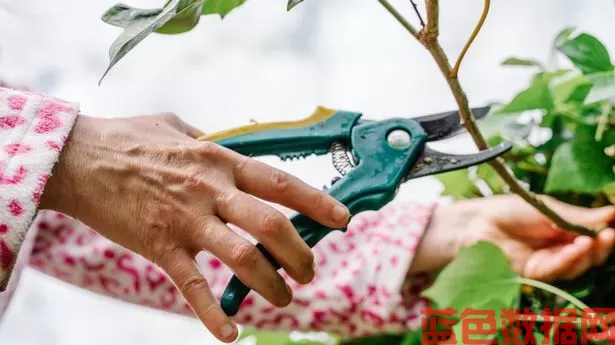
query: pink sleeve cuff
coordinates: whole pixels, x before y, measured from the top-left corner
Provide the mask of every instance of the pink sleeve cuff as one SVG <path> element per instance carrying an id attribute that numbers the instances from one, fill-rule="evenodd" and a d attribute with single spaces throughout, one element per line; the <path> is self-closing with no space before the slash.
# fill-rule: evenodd
<path id="1" fill-rule="evenodd" d="M 0 87 L 0 292 L 5 290 L 11 277 L 19 253 L 36 212 L 42 192 L 63 147 L 78 114 L 78 106 L 45 95 L 32 92 L 18 91 Z"/>

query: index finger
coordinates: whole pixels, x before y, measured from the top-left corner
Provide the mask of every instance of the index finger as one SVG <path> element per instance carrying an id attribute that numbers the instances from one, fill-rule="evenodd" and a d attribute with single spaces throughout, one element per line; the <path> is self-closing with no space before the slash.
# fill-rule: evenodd
<path id="1" fill-rule="evenodd" d="M 349 220 L 350 215 L 346 206 L 328 194 L 311 186 L 292 175 L 256 160 L 244 156 L 236 165 L 234 171 L 235 183 L 240 190 L 257 197 L 289 207 L 328 227 L 334 228 L 345 227 Z"/>
<path id="2" fill-rule="evenodd" d="M 196 264 L 187 251 L 183 250 L 179 250 L 166 256 L 160 265 L 167 273 L 194 312 L 208 330 L 217 338 L 222 342 L 231 343 L 238 337 L 238 331 L 236 326 L 224 312 L 218 304 L 209 287 L 206 280 L 200 272 Z"/>

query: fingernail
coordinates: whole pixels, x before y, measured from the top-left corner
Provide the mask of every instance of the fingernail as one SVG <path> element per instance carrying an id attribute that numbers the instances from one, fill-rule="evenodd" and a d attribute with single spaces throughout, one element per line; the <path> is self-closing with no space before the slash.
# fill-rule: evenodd
<path id="1" fill-rule="evenodd" d="M 307 277 L 308 281 L 308 283 L 312 281 L 314 278 L 316 273 L 315 272 L 315 262 L 313 262 L 311 269 L 308 273 Z"/>
<path id="2" fill-rule="evenodd" d="M 285 284 L 285 288 L 286 286 L 287 293 L 285 297 L 281 302 L 281 306 L 284 307 L 291 303 L 293 296 L 292 290 L 288 284 L 286 282 Z"/>
<path id="3" fill-rule="evenodd" d="M 583 248 L 588 247 L 588 248 L 591 247 L 592 243 L 592 239 L 586 236 L 578 236 L 574 241 L 577 245 L 583 247 Z"/>
<path id="4" fill-rule="evenodd" d="M 347 208 L 343 206 L 340 205 L 336 205 L 333 211 L 333 216 L 335 221 L 340 221 L 338 222 L 346 221 L 349 215 L 349 212 Z"/>
<path id="5" fill-rule="evenodd" d="M 232 325 L 228 324 L 226 324 L 222 327 L 221 332 L 221 334 L 223 338 L 228 339 L 233 336 L 235 329 Z"/>

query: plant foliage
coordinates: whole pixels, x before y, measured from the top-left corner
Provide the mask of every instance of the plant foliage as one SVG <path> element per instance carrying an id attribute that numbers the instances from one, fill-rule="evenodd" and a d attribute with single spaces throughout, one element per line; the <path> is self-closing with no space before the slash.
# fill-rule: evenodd
<path id="1" fill-rule="evenodd" d="M 153 33 L 168 34 L 178 34 L 190 31 L 198 24 L 201 16 L 216 14 L 223 18 L 236 8 L 242 5 L 247 0 L 169 0 L 162 8 L 150 9 L 141 9 L 122 4 L 118 4 L 109 9 L 103 14 L 102 19 L 105 23 L 122 28 L 122 32 L 112 45 L 109 51 L 109 64 L 101 80 L 107 75 L 111 68 L 148 36 Z M 299 1 L 293 1 L 293 8 Z M 292 8 L 290 2 L 288 7 Z"/>
<path id="2" fill-rule="evenodd" d="M 503 158 L 519 180 L 523 181 L 533 193 L 550 195 L 565 202 L 586 207 L 595 207 L 614 204 L 615 199 L 615 69 L 609 52 L 599 39 L 588 33 L 575 34 L 575 28 L 566 28 L 559 33 L 552 44 L 553 52 L 567 60 L 567 68 L 548 68 L 540 61 L 519 57 L 507 58 L 502 65 L 536 70 L 527 87 L 498 108 L 478 125 L 492 146 L 506 139 L 516 144 Z M 497 333 L 489 337 L 500 343 L 505 338 L 506 328 L 500 314 L 503 309 L 519 307 L 538 312 L 546 308 L 578 307 L 584 303 L 592 307 L 615 307 L 615 256 L 611 256 L 605 265 L 591 270 L 573 282 L 528 287 L 512 270 L 505 256 L 496 246 L 486 242 L 479 242 L 475 246 L 465 249 L 439 275 L 432 287 L 423 293 L 434 305 L 442 308 L 492 310 L 496 316 Z M 102 16 L 103 21 L 124 30 L 109 49 L 110 62 L 103 78 L 111 68 L 150 34 L 177 34 L 193 30 L 202 15 L 216 14 L 223 18 L 236 8 L 244 4 L 246 0 L 169 0 L 163 7 L 154 9 L 139 9 L 121 4 L 115 5 Z M 437 175 L 444 186 L 444 194 L 460 199 L 464 199 L 509 193 L 507 185 L 489 165 L 483 164 L 473 168 Z M 334 337 L 297 339 L 288 334 L 245 330 L 240 341 L 258 345 L 325 345 L 338 343 L 364 345 L 375 344 L 412 345 L 421 343 L 422 334 L 420 330 L 403 335 L 392 335 L 372 338 L 343 340 Z M 553 344 L 553 333 L 545 334 L 538 325 L 533 329 L 526 329 L 521 336 L 531 336 L 540 344 Z M 289 11 L 304 0 L 289 0 L 287 6 Z M 455 330 L 459 331 L 463 321 L 457 316 Z"/>
<path id="3" fill-rule="evenodd" d="M 524 182 L 533 193 L 549 195 L 568 203 L 588 207 L 612 205 L 615 200 L 615 131 L 613 127 L 615 123 L 615 85 L 614 70 L 608 50 L 597 38 L 586 32 L 573 36 L 574 28 L 567 28 L 558 35 L 553 44 L 554 52 L 568 60 L 568 68 L 546 69 L 542 63 L 530 59 L 512 58 L 506 60 L 503 65 L 537 69 L 528 86 L 492 114 L 480 126 L 484 134 L 489 134 L 490 145 L 505 139 L 514 141 L 516 147 L 503 157 L 518 179 Z M 593 268 L 581 277 L 571 282 L 553 284 L 594 308 L 615 308 L 615 256 L 611 255 L 606 264 L 601 267 Z M 437 175 L 445 187 L 444 193 L 459 199 L 464 199 L 508 193 L 507 186 L 486 163 L 466 170 Z M 556 297 L 553 292 L 522 288 L 521 308 L 527 308 L 537 312 L 545 308 L 552 310 L 569 306 L 569 298 Z M 456 296 L 462 300 L 467 299 L 466 308 L 472 305 L 471 295 Z M 534 338 L 542 340 L 545 332 L 535 330 Z M 489 274 L 489 269 L 485 269 L 481 274 Z M 554 331 L 549 341 L 554 341 Z M 437 280 L 446 278 L 440 275 Z M 509 307 L 516 307 L 512 302 Z"/>

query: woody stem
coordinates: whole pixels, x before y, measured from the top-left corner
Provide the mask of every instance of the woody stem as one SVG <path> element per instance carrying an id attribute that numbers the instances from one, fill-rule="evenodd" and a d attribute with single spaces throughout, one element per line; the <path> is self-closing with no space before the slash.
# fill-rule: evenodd
<path id="1" fill-rule="evenodd" d="M 487 143 L 479 129 L 469 105 L 467 97 L 457 78 L 457 72 L 452 69 L 447 57 L 438 40 L 439 0 L 426 0 L 427 14 L 428 21 L 424 30 L 418 32 L 385 0 L 378 0 L 406 29 L 416 39 L 429 51 L 446 80 L 458 106 L 462 124 L 467 130 L 480 150 L 488 149 Z M 517 194 L 551 220 L 555 226 L 565 231 L 569 231 L 581 235 L 593 237 L 597 236 L 597 231 L 568 222 L 547 206 L 533 193 L 523 188 L 511 172 L 503 159 L 499 157 L 489 162 L 489 164 L 507 184 L 512 192 Z M 479 24 L 470 38 L 465 51 L 480 29 L 486 17 L 489 3 L 487 3 Z M 463 57 L 463 52 L 458 61 L 459 66 Z"/>

